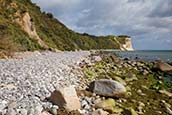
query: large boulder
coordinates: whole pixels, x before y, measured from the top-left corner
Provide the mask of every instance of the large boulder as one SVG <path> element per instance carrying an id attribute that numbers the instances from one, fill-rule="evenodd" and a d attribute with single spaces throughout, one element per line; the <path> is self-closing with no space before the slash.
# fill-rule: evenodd
<path id="1" fill-rule="evenodd" d="M 161 61 L 157 61 L 156 64 L 156 68 L 160 70 L 165 72 L 168 71 L 172 71 L 172 66 L 166 63 Z"/>
<path id="2" fill-rule="evenodd" d="M 73 86 L 68 86 L 70 87 L 67 87 L 55 90 L 51 95 L 50 97 L 50 101 L 54 104 L 60 106 L 58 107 L 62 107 L 69 111 L 77 110 L 81 108 L 81 105 L 75 89 Z"/>
<path id="3" fill-rule="evenodd" d="M 110 97 L 120 97 L 124 95 L 126 91 L 126 88 L 120 83 L 116 81 L 107 79 L 99 79 L 101 80 L 97 80 L 91 83 L 89 87 L 89 90 L 96 94 L 103 96 Z"/>

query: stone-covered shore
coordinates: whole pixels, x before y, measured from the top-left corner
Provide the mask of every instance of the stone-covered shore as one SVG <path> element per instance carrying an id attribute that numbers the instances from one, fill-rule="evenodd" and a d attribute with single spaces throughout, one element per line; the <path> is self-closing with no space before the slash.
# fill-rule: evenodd
<path id="1" fill-rule="evenodd" d="M 143 60 L 121 60 L 116 55 L 104 53 L 97 51 L 61 52 L 57 53 L 56 52 L 45 52 L 23 53 L 25 54 L 14 57 L 17 59 L 0 59 L 0 115 L 73 115 L 172 115 L 172 67 L 171 63 L 167 63 L 159 61 L 155 62 L 147 62 Z"/>
<path id="2" fill-rule="evenodd" d="M 103 110 L 104 111 L 108 112 L 107 115 L 170 115 L 172 114 L 172 66 L 170 62 L 168 63 L 160 61 L 148 62 L 141 59 L 136 60 L 120 59 L 115 54 L 109 53 L 100 53 L 100 52 L 96 54 L 93 54 L 99 56 L 103 59 L 99 62 L 98 62 L 92 66 L 88 66 L 83 69 L 83 71 L 87 80 L 91 82 L 96 80 L 99 79 L 108 79 L 117 81 L 125 86 L 126 90 L 126 94 L 120 97 L 100 96 L 100 97 L 100 101 L 97 106 L 97 100 L 99 100 L 99 99 L 95 99 L 95 103 L 90 107 L 96 109 L 98 108 Z M 91 96 L 92 99 L 95 96 Z M 101 115 L 105 115 L 107 114 L 99 114 Z M 103 88 L 102 91 L 104 90 Z"/>
<path id="3" fill-rule="evenodd" d="M 40 52 L 36 50 L 35 52 L 31 52 L 17 53 L 8 59 L 0 59 L 0 115 L 39 115 L 44 110 L 50 108 L 58 108 L 50 102 L 47 99 L 55 89 L 57 87 L 63 87 L 73 85 L 77 87 L 81 87 L 80 84 L 82 84 L 82 78 L 79 71 L 75 72 L 74 70 L 79 70 L 79 62 L 80 62 L 90 55 L 90 51 L 66 52 L 58 52 L 58 53 L 47 51 Z"/>

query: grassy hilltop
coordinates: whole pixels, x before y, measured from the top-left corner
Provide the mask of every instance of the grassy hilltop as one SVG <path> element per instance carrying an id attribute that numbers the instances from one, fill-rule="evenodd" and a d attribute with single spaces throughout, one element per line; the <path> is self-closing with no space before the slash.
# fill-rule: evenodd
<path id="1" fill-rule="evenodd" d="M 83 34 L 77 33 L 69 29 L 57 19 L 53 17 L 52 13 L 41 12 L 40 7 L 39 7 L 35 4 L 32 3 L 31 0 L 0 0 L 0 50 L 11 51 L 28 51 L 49 49 L 68 50 L 73 50 L 80 49 L 84 50 L 95 49 L 120 49 L 120 45 L 119 43 L 123 44 L 125 39 L 125 37 L 121 36 L 116 37 L 119 42 L 115 40 L 114 41 L 115 36 L 96 36 L 85 34 Z M 41 46 L 41 45 L 42 44 L 38 43 L 38 39 L 36 39 L 32 36 L 30 36 L 22 27 L 22 23 L 24 23 L 20 20 L 24 19 L 24 17 L 26 13 L 30 16 L 29 22 L 27 23 L 32 23 L 31 28 L 32 30 L 32 26 L 35 30 L 37 35 L 41 41 L 41 43 L 45 43 L 46 47 Z M 20 21 L 21 25 L 19 23 Z"/>

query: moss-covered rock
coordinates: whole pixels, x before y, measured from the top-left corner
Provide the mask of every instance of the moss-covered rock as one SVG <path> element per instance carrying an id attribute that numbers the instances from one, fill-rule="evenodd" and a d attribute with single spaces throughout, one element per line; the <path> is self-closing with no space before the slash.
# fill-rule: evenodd
<path id="1" fill-rule="evenodd" d="M 113 112 L 118 110 L 115 108 L 116 104 L 115 100 L 110 98 L 106 100 L 104 100 L 101 102 L 96 104 L 95 107 L 98 108 L 102 108 L 102 109 L 111 113 L 113 113 Z"/>
<path id="2" fill-rule="evenodd" d="M 121 113 L 124 115 L 138 115 L 136 111 L 132 108 L 125 108 L 123 112 Z"/>
<path id="3" fill-rule="evenodd" d="M 126 82 L 121 78 L 117 76 L 112 76 L 112 80 L 113 79 L 119 82 L 124 85 L 126 85 Z"/>

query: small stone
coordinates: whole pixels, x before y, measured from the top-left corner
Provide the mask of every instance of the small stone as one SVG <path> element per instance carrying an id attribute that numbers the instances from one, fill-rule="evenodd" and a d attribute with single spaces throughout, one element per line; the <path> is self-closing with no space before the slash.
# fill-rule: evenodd
<path id="1" fill-rule="evenodd" d="M 139 101 L 139 106 L 144 107 L 146 105 L 144 103 L 140 102 Z"/>
<path id="2" fill-rule="evenodd" d="M 99 94 L 98 96 L 97 94 L 96 99 L 100 98 Z"/>
<path id="3" fill-rule="evenodd" d="M 85 100 L 84 99 L 81 103 L 82 108 L 86 108 L 84 107 L 88 105 L 88 102 Z"/>
<path id="4" fill-rule="evenodd" d="M 138 94 L 142 93 L 142 90 L 138 89 L 140 90 L 137 90 L 137 93 L 140 93 Z"/>
<path id="5" fill-rule="evenodd" d="M 60 108 L 56 105 L 52 105 L 54 106 L 52 108 L 58 109 Z"/>
<path id="6" fill-rule="evenodd" d="M 101 102 L 102 100 L 99 98 L 95 100 L 94 103 L 96 104 Z"/>
<path id="7" fill-rule="evenodd" d="M 132 108 L 125 108 L 124 111 L 125 114 L 126 112 L 126 115 L 138 115 L 138 113 Z"/>
<path id="8" fill-rule="evenodd" d="M 51 112 L 53 115 L 57 115 L 57 109 L 53 108 L 52 107 Z"/>
<path id="9" fill-rule="evenodd" d="M 42 112 L 43 108 L 40 104 L 39 106 L 36 106 L 35 109 L 34 114 L 36 115 L 40 115 Z"/>
<path id="10" fill-rule="evenodd" d="M 102 60 L 103 59 L 99 56 L 93 56 L 91 62 L 94 62 L 92 63 L 97 62 L 98 62 Z"/>
<path id="11" fill-rule="evenodd" d="M 171 115 L 172 115 L 172 110 L 169 108 L 165 108 L 167 109 L 167 113 Z"/>
<path id="12" fill-rule="evenodd" d="M 136 111 L 135 110 L 131 108 L 130 112 L 131 110 L 131 115 L 138 115 Z"/>
<path id="13" fill-rule="evenodd" d="M 168 114 L 172 115 L 172 110 L 170 109 L 172 105 L 171 105 L 164 100 L 161 100 L 161 101 L 164 105 L 166 109 L 167 113 L 170 113 Z"/>
<path id="14" fill-rule="evenodd" d="M 121 103 L 123 102 L 121 101 L 123 100 L 119 99 L 117 100 L 116 101 L 116 102 Z"/>
<path id="15" fill-rule="evenodd" d="M 137 90 L 137 93 L 142 96 L 143 96 L 147 95 L 143 93 L 142 90 L 138 89 L 140 90 Z"/>
<path id="16" fill-rule="evenodd" d="M 117 76 L 114 76 L 113 79 L 124 85 L 126 85 L 126 82 L 121 78 Z"/>
<path id="17" fill-rule="evenodd" d="M 91 108 L 93 112 L 94 111 L 97 110 L 93 107 Z"/>
<path id="18" fill-rule="evenodd" d="M 144 70 L 143 73 L 143 75 L 148 75 L 150 73 L 146 70 Z"/>
<path id="19" fill-rule="evenodd" d="M 78 110 L 80 114 L 87 115 L 89 114 L 89 111 L 84 109 L 85 110 L 79 110 L 81 109 Z"/>
<path id="20" fill-rule="evenodd" d="M 86 97 L 85 96 L 85 101 L 86 99 L 87 103 L 91 104 L 92 102 L 92 98 Z"/>
<path id="21" fill-rule="evenodd" d="M 25 109 L 19 109 L 18 112 L 19 113 L 22 115 L 27 115 L 27 110 Z"/>
<path id="22" fill-rule="evenodd" d="M 57 115 L 57 112 L 59 108 L 57 105 L 55 105 L 51 108 L 51 112 L 53 115 Z"/>
<path id="23" fill-rule="evenodd" d="M 7 106 L 10 108 L 16 108 L 17 104 L 15 101 L 13 102 L 12 102 Z"/>
<path id="24" fill-rule="evenodd" d="M 144 106 L 140 105 L 137 107 L 139 114 L 143 114 L 143 107 Z"/>
<path id="25" fill-rule="evenodd" d="M 126 90 L 129 91 L 131 91 L 131 88 L 128 86 L 126 86 Z"/>
<path id="26" fill-rule="evenodd" d="M 137 101 L 133 99 L 132 98 L 131 102 L 136 103 Z"/>
<path id="27" fill-rule="evenodd" d="M 30 108 L 29 112 L 28 110 L 28 115 L 34 115 L 34 109 L 32 108 Z"/>
<path id="28" fill-rule="evenodd" d="M 127 95 L 130 96 L 133 94 L 131 92 L 127 92 Z"/>
<path id="29" fill-rule="evenodd" d="M 145 89 L 149 89 L 147 86 L 143 85 L 141 87 Z"/>
<path id="30" fill-rule="evenodd" d="M 111 113 L 113 113 L 114 107 L 116 104 L 114 99 L 109 99 L 105 100 L 101 102 L 96 104 L 95 106 L 96 108 L 100 108 Z"/>
<path id="31" fill-rule="evenodd" d="M 122 102 L 127 102 L 127 99 L 122 99 Z"/>
<path id="32" fill-rule="evenodd" d="M 138 79 L 135 74 L 133 74 L 129 75 L 129 76 L 125 78 L 125 81 L 130 82 L 135 81 L 139 80 Z"/>
<path id="33" fill-rule="evenodd" d="M 91 94 L 93 95 L 91 96 L 96 97 L 96 94 L 94 93 Z"/>
<path id="34" fill-rule="evenodd" d="M 6 115 L 17 115 L 16 111 L 12 108 L 8 108 Z"/>
<path id="35" fill-rule="evenodd" d="M 168 96 L 168 97 L 172 97 L 172 93 L 169 92 L 165 90 L 159 90 L 159 92 Z"/>
<path id="36" fill-rule="evenodd" d="M 7 102 L 4 100 L 0 102 L 0 112 L 7 107 Z"/>
<path id="37" fill-rule="evenodd" d="M 101 109 L 96 109 L 98 110 L 94 111 L 93 112 L 91 115 L 109 115 L 109 113 Z"/>
<path id="38" fill-rule="evenodd" d="M 44 111 L 40 114 L 43 115 L 53 115 L 49 113 L 50 112 Z"/>
<path id="39" fill-rule="evenodd" d="M 164 78 L 162 76 L 158 76 L 158 78 L 162 80 Z"/>
<path id="40" fill-rule="evenodd" d="M 114 107 L 113 112 L 113 113 L 120 114 L 122 114 L 120 113 L 124 110 L 122 108 L 118 107 Z"/>
<path id="41" fill-rule="evenodd" d="M 162 112 L 160 111 L 155 111 L 159 114 L 162 114 Z"/>
<path id="42" fill-rule="evenodd" d="M 87 105 L 83 108 L 86 110 L 90 110 L 91 108 L 91 106 Z"/>

